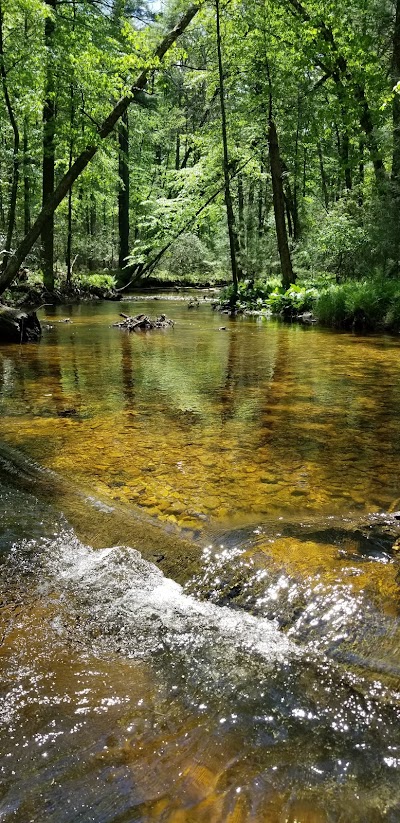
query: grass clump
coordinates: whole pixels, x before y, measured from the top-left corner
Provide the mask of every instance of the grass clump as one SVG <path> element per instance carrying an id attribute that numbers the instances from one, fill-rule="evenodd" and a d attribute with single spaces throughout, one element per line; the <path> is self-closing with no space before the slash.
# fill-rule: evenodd
<path id="1" fill-rule="evenodd" d="M 396 332 L 400 331 L 400 281 L 384 279 L 367 279 L 359 281 L 348 281 L 342 284 L 333 285 L 321 292 L 315 302 L 314 313 L 317 320 L 323 325 L 338 328 L 368 331 L 385 331 Z"/>

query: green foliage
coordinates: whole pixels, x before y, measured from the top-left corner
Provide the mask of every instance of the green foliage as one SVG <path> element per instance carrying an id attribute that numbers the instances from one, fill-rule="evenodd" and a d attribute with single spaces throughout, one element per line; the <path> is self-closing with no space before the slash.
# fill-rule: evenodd
<path id="1" fill-rule="evenodd" d="M 323 270 L 334 273 L 341 277 L 363 276 L 371 263 L 371 256 L 369 252 L 368 234 L 362 216 L 361 210 L 353 197 L 345 197 L 333 204 L 329 212 L 316 214 L 303 254 L 307 254 L 309 266 L 315 270 Z"/>
<path id="2" fill-rule="evenodd" d="M 238 297 L 237 302 L 238 307 L 256 310 L 260 310 L 268 306 L 268 300 L 274 289 L 278 286 L 279 278 L 271 278 L 265 281 L 259 280 L 246 279 L 239 282 L 237 294 Z M 221 291 L 220 298 L 221 304 L 226 304 L 230 302 L 234 293 L 233 285 L 231 284 Z"/>
<path id="3" fill-rule="evenodd" d="M 116 281 L 115 277 L 109 274 L 101 273 L 79 273 L 74 278 L 74 289 L 84 294 L 88 294 L 105 293 L 114 291 L 116 287 Z"/>
<path id="4" fill-rule="evenodd" d="M 169 252 L 166 260 L 169 272 L 180 277 L 190 274 L 209 274 L 213 267 L 212 263 L 207 258 L 209 253 L 205 245 L 196 234 L 184 233 L 178 239 L 172 246 Z"/>
<path id="5" fill-rule="evenodd" d="M 165 287 L 184 286 L 193 287 L 216 287 L 224 285 L 230 278 L 229 272 L 213 267 L 207 274 L 196 272 L 189 272 L 176 275 L 175 271 L 156 269 L 153 274 L 144 281 L 139 282 L 139 287 L 150 285 L 159 285 Z"/>
<path id="6" fill-rule="evenodd" d="M 273 314 L 279 314 L 286 318 L 293 317 L 313 309 L 318 293 L 315 288 L 308 288 L 296 285 L 292 285 L 286 292 L 282 287 L 278 287 L 270 294 L 267 305 Z"/>
<path id="7" fill-rule="evenodd" d="M 377 330 L 383 330 L 395 332 L 400 330 L 400 280 L 369 279 L 358 282 L 349 282 L 338 285 L 333 285 L 321 293 L 316 301 L 314 311 L 316 318 L 324 325 L 340 328 L 370 331 Z"/>
<path id="8" fill-rule="evenodd" d="M 400 269 L 399 212 L 399 180 L 390 172 L 393 149 L 393 110 L 400 81 L 393 73 L 393 9 L 371 0 L 308 1 L 306 5 L 289 0 L 285 6 L 273 0 L 255 3 L 232 1 L 221 9 L 222 38 L 231 184 L 241 263 L 247 279 L 239 285 L 239 304 L 286 314 L 310 309 L 316 273 L 326 272 L 325 282 L 396 274 Z M 220 111 L 215 41 L 215 15 L 212 6 L 203 5 L 192 25 L 162 62 L 152 57 L 155 44 L 184 9 L 183 0 L 171 0 L 157 17 L 132 0 L 115 0 L 106 8 L 95 2 L 58 3 L 52 12 L 44 0 L 3 0 L 5 76 L 20 135 L 19 168 L 20 176 L 13 247 L 23 238 L 27 190 L 31 222 L 40 209 L 42 193 L 42 115 L 47 86 L 46 68 L 53 72 L 56 108 L 55 130 L 56 182 L 83 148 L 99 141 L 98 126 L 141 69 L 156 66 L 146 91 L 151 94 L 152 107 L 129 107 L 129 173 L 130 263 L 146 265 L 183 230 L 159 264 L 170 282 L 222 282 L 229 258 L 223 185 Z M 118 195 L 121 188 L 118 139 L 106 141 L 73 188 L 71 201 L 73 282 L 79 269 L 115 269 L 118 259 Z M 283 181 L 291 251 L 299 285 L 307 291 L 274 292 L 270 279 L 279 269 L 266 137 L 271 93 L 283 164 Z M 13 133 L 3 89 L 0 98 L 2 137 L 0 149 L 0 241 L 6 236 L 13 164 Z M 58 270 L 65 270 L 69 205 L 66 198 L 57 211 L 55 225 L 55 254 Z M 344 297 L 332 292 L 330 297 L 338 323 L 349 323 Z M 51 14 L 55 23 L 53 49 L 44 47 L 44 21 Z M 39 243 L 27 263 L 40 265 Z M 376 173 L 377 157 L 386 168 L 379 182 Z M 366 322 L 375 309 L 366 307 Z"/>

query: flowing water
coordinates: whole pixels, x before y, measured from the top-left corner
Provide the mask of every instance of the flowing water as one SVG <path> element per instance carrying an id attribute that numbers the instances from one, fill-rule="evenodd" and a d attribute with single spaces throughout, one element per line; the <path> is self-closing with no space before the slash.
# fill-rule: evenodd
<path id="1" fill-rule="evenodd" d="M 44 334 L 41 344 L 0 348 L 0 553 L 1 763 L 0 820 L 6 823 L 151 823 L 371 823 L 400 821 L 400 554 L 394 541 L 400 536 L 400 341 L 394 338 L 342 335 L 252 318 L 230 319 L 213 313 L 208 304 L 189 311 L 184 301 L 142 299 L 131 303 L 87 305 L 43 309 Z M 131 335 L 111 326 L 120 313 L 167 314 L 176 321 L 175 328 Z"/>

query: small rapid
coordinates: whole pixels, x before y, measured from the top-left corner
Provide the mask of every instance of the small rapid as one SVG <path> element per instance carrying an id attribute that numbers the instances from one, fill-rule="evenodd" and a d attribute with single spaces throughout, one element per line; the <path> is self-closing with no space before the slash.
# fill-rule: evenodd
<path id="1" fill-rule="evenodd" d="M 301 581 L 271 563 L 260 566 L 259 534 L 241 544 L 204 548 L 201 572 L 182 587 L 133 549 L 122 545 L 96 550 L 80 541 L 65 519 L 27 495 L 10 491 L 3 499 L 10 511 L 10 496 L 36 520 L 36 536 L 28 540 L 17 534 L 10 514 L 8 526 L 12 539 L 2 558 L 1 575 L 5 597 L 2 604 L 3 705 L 0 741 L 4 751 L 1 815 L 5 823 L 46 820 L 56 823 L 173 820 L 179 809 L 191 820 L 257 819 L 279 820 L 281 815 L 317 807 L 320 820 L 380 820 L 382 785 L 385 790 L 385 819 L 395 821 L 400 801 L 397 776 L 400 765 L 399 694 L 393 686 L 393 670 L 386 684 L 359 651 L 371 629 L 384 640 L 389 629 L 393 640 L 398 618 L 380 613 L 366 594 L 354 594 L 344 581 L 331 587 L 321 579 Z M 367 786 L 364 775 L 374 772 L 378 777 Z M 360 614 L 367 626 L 360 635 Z"/>

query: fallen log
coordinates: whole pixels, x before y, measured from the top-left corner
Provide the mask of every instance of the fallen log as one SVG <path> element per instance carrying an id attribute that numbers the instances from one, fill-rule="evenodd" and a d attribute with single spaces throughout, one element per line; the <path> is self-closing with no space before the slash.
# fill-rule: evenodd
<path id="1" fill-rule="evenodd" d="M 35 311 L 27 312 L 0 305 L 0 344 L 5 343 L 18 343 L 35 342 L 39 340 L 41 336 L 41 327 Z"/>
<path id="2" fill-rule="evenodd" d="M 123 313 L 119 314 L 123 318 L 123 322 L 114 323 L 112 327 L 117 327 L 129 331 L 148 330 L 171 327 L 175 324 L 171 319 L 166 318 L 164 314 L 155 319 L 151 319 L 147 315 L 141 314 L 134 317 L 131 317 Z"/>

